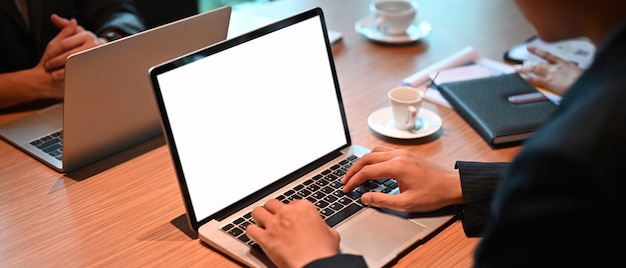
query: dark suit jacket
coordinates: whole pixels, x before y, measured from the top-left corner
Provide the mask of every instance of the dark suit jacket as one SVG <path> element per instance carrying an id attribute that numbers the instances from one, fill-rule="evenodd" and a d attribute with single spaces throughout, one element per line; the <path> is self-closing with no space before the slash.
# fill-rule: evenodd
<path id="1" fill-rule="evenodd" d="M 13 0 L 0 0 L 0 35 L 3 40 L 0 44 L 0 73 L 4 73 L 31 68 L 38 63 L 48 42 L 55 37 L 59 30 L 50 22 L 50 17 L 53 13 L 66 18 L 76 18 L 81 26 L 97 34 L 111 28 L 116 29 L 122 34 L 134 34 L 144 29 L 144 25 L 133 4 L 132 0 L 55 0 L 51 1 L 41 0 L 28 0 L 30 30 L 26 25 Z"/>
<path id="2" fill-rule="evenodd" d="M 626 253 L 624 242 L 626 237 L 626 218 L 623 213 L 626 202 L 626 176 L 621 165 L 626 151 L 626 49 L 626 21 L 623 26 L 616 30 L 599 46 L 594 62 L 566 94 L 549 122 L 526 143 L 523 149 L 510 166 L 504 163 L 482 163 L 458 162 L 465 203 L 472 201 L 475 205 L 464 206 L 462 216 L 465 230 L 482 231 L 483 238 L 475 251 L 475 267 L 608 267 L 621 262 Z M 350 263 L 356 267 L 365 263 L 351 256 L 338 255 L 325 260 L 328 265 Z M 493 186 L 497 187 L 493 196 L 488 190 Z M 504 176 L 498 181 L 496 175 L 504 171 Z M 487 180 L 479 186 L 482 173 Z M 319 267 L 315 261 L 308 267 Z M 488 223 L 485 227 L 479 225 L 480 221 Z M 491 214 L 487 206 L 491 202 Z"/>
<path id="3" fill-rule="evenodd" d="M 491 217 L 475 255 L 478 267 L 534 267 L 538 266 L 579 267 L 584 266 L 605 267 L 622 260 L 625 255 L 626 219 L 623 214 L 626 203 L 626 176 L 622 164 L 626 150 L 626 49 L 626 21 L 600 44 L 594 62 L 565 95 L 550 121 L 530 139 L 513 163 L 507 175 L 501 180 L 493 199 Z"/>

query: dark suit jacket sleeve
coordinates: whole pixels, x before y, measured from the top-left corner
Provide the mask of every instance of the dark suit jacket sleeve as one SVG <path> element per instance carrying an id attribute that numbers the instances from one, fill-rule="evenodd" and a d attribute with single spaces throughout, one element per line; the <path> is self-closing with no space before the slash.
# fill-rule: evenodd
<path id="1" fill-rule="evenodd" d="M 334 256 L 317 260 L 308 264 L 303 268 L 326 268 L 331 267 L 352 268 L 364 268 L 368 266 L 362 256 L 353 255 L 345 254 L 339 254 Z"/>
<path id="2" fill-rule="evenodd" d="M 457 161 L 456 167 L 459 171 L 462 189 L 463 199 L 462 212 L 459 214 L 461 219 L 465 234 L 469 237 L 476 237 L 480 235 L 488 220 L 490 215 L 490 207 L 495 189 L 499 179 L 510 165 L 510 163 L 491 163 L 471 162 Z"/>
<path id="3" fill-rule="evenodd" d="M 119 34 L 126 35 L 134 34 L 141 31 L 145 28 L 141 15 L 134 5 L 133 0 L 81 0 L 79 5 L 83 7 L 79 9 L 78 17 L 79 17 L 86 28 L 92 30 L 96 35 L 100 35 L 103 32 L 110 29 L 115 29 Z"/>

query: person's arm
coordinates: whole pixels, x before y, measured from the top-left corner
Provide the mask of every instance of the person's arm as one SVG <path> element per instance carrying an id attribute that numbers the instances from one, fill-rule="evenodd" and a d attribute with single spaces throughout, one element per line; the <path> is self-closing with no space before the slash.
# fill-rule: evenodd
<path id="1" fill-rule="evenodd" d="M 469 237 L 475 237 L 480 236 L 490 216 L 491 204 L 496 187 L 498 183 L 499 179 L 510 166 L 510 163 L 491 163 L 471 162 L 457 161 L 456 167 L 459 171 L 463 200 L 462 209 L 459 215 L 462 222 L 465 234 Z"/>
<path id="2" fill-rule="evenodd" d="M 68 57 L 72 54 L 98 46 L 104 43 L 104 40 L 97 37 L 91 32 L 86 30 L 83 26 L 78 25 L 75 19 L 70 20 L 53 14 L 50 19 L 53 24 L 63 32 L 70 28 L 74 30 L 68 34 L 59 34 L 52 40 L 48 44 L 42 58 L 46 70 L 50 72 L 53 79 L 60 80 L 64 79 L 65 69 L 65 64 Z"/>
<path id="3" fill-rule="evenodd" d="M 76 20 L 63 18 L 56 15 L 51 15 L 51 22 L 61 31 L 48 43 L 39 63 L 32 68 L 0 74 L 0 108 L 5 108 L 40 99 L 62 99 L 64 95 L 64 89 L 65 61 L 70 54 L 91 48 L 101 44 L 111 38 L 104 38 L 107 32 L 114 32 L 120 36 L 133 34 L 143 30 L 144 26 L 141 18 L 134 6 L 132 1 L 124 0 L 84 0 L 77 4 L 80 16 L 85 24 L 78 25 Z M 94 32 L 103 36 L 98 38 Z"/>
<path id="4" fill-rule="evenodd" d="M 380 146 L 373 149 L 371 153 L 364 156 L 351 167 L 344 178 L 344 192 L 348 192 L 368 180 L 382 178 L 394 178 L 400 187 L 402 193 L 395 195 L 379 193 L 366 193 L 360 198 L 364 204 L 379 207 L 389 208 L 406 212 L 428 212 L 451 205 L 461 205 L 462 210 L 460 215 L 467 237 L 479 236 L 490 215 L 491 200 L 499 179 L 511 164 L 509 163 L 486 163 L 457 161 L 456 166 L 457 170 L 441 167 L 405 150 L 396 150 Z"/>
<path id="5" fill-rule="evenodd" d="M 0 108 L 5 108 L 40 99 L 62 99 L 64 84 L 62 80 L 58 80 L 52 79 L 50 73 L 45 70 L 41 64 L 31 69 L 0 74 Z"/>
<path id="6" fill-rule="evenodd" d="M 270 199 L 261 207 L 257 207 L 252 210 L 252 214 L 255 224 L 247 225 L 246 234 L 261 247 L 270 260 L 278 267 L 302 267 L 316 260 L 336 256 L 339 252 L 339 235 L 337 231 L 328 226 L 322 218 L 314 204 L 307 200 L 295 200 L 285 204 L 276 199 Z"/>
<path id="7" fill-rule="evenodd" d="M 77 17 L 81 19 L 81 23 L 85 28 L 90 30 L 98 36 L 108 39 L 107 34 L 112 33 L 117 37 L 123 37 L 137 33 L 145 29 L 145 25 L 142 16 L 135 6 L 134 1 L 128 0 L 81 0 L 81 7 L 78 11 Z"/>
<path id="8" fill-rule="evenodd" d="M 366 268 L 367 264 L 362 256 L 347 254 L 339 254 L 334 256 L 326 258 L 319 259 L 312 262 L 304 266 L 304 268 L 326 268 L 330 267 L 353 268 Z"/>
<path id="9" fill-rule="evenodd" d="M 93 41 L 94 37 L 87 34 L 83 34 L 84 30 L 77 24 L 76 20 L 66 20 L 54 15 L 52 20 L 61 30 L 47 45 L 43 55 L 37 65 L 32 68 L 18 71 L 0 74 L 0 108 L 5 108 L 39 99 L 62 99 L 64 95 L 64 69 L 65 57 L 70 53 L 85 46 L 89 46 L 89 43 Z"/>
<path id="10" fill-rule="evenodd" d="M 361 200 L 363 204 L 378 207 L 382 207 L 404 212 L 430 212 L 447 206 L 461 204 L 463 200 L 458 171 L 452 168 L 446 168 L 430 162 L 423 158 L 407 150 L 401 149 L 394 149 L 382 146 L 377 146 L 352 165 L 342 180 L 344 184 L 343 191 L 347 193 L 368 180 L 384 178 L 391 178 L 397 181 L 401 193 L 393 195 L 375 192 L 369 192 L 362 195 Z"/>

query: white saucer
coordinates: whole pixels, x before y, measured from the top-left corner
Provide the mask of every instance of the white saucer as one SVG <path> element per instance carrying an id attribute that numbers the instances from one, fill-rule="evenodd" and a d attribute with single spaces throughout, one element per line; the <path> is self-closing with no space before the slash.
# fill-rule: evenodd
<path id="1" fill-rule="evenodd" d="M 415 42 L 427 36 L 431 32 L 432 28 L 430 24 L 426 21 L 421 21 L 419 20 L 415 22 L 407 29 L 407 33 L 402 35 L 387 35 L 380 32 L 376 29 L 373 24 L 374 18 L 370 17 L 366 17 L 361 19 L 355 23 L 355 28 L 356 32 L 371 40 L 383 43 L 394 44 L 402 44 L 406 43 Z"/>
<path id="2" fill-rule="evenodd" d="M 393 138 L 402 139 L 414 139 L 424 137 L 432 134 L 439 130 L 442 126 L 442 119 L 435 113 L 425 108 L 421 108 L 418 113 L 418 118 L 415 125 L 420 127 L 415 130 L 401 130 L 394 127 L 394 121 L 392 117 L 391 107 L 386 107 L 373 112 L 368 118 L 368 124 L 372 130 L 382 135 Z"/>

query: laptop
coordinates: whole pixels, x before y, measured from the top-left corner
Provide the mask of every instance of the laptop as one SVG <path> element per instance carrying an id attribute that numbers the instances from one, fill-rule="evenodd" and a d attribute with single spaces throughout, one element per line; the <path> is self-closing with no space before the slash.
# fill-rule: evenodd
<path id="1" fill-rule="evenodd" d="M 226 6 L 212 11 L 199 14 L 129 36 L 104 45 L 69 56 L 66 63 L 65 94 L 63 103 L 46 108 L 0 126 L 0 136 L 5 140 L 60 172 L 69 172 L 145 140 L 161 135 L 161 121 L 147 72 L 152 66 L 226 39 L 232 7 Z"/>
<path id="2" fill-rule="evenodd" d="M 449 214 L 417 218 L 363 206 L 359 197 L 362 192 L 375 190 L 392 194 L 399 192 L 394 179 L 385 178 L 369 181 L 350 194 L 342 194 L 340 179 L 352 163 L 370 151 L 366 148 L 352 143 L 322 10 L 314 8 L 212 46 L 191 53 L 151 68 L 150 74 L 162 119 L 164 132 L 171 155 L 191 228 L 198 233 L 201 244 L 225 254 L 241 264 L 252 267 L 271 267 L 272 263 L 245 233 L 246 225 L 253 224 L 250 211 L 272 197 L 287 202 L 296 199 L 307 199 L 315 204 L 328 225 L 336 228 L 341 235 L 341 252 L 363 255 L 369 267 L 377 267 L 391 263 L 425 238 L 446 226 L 453 216 Z"/>

